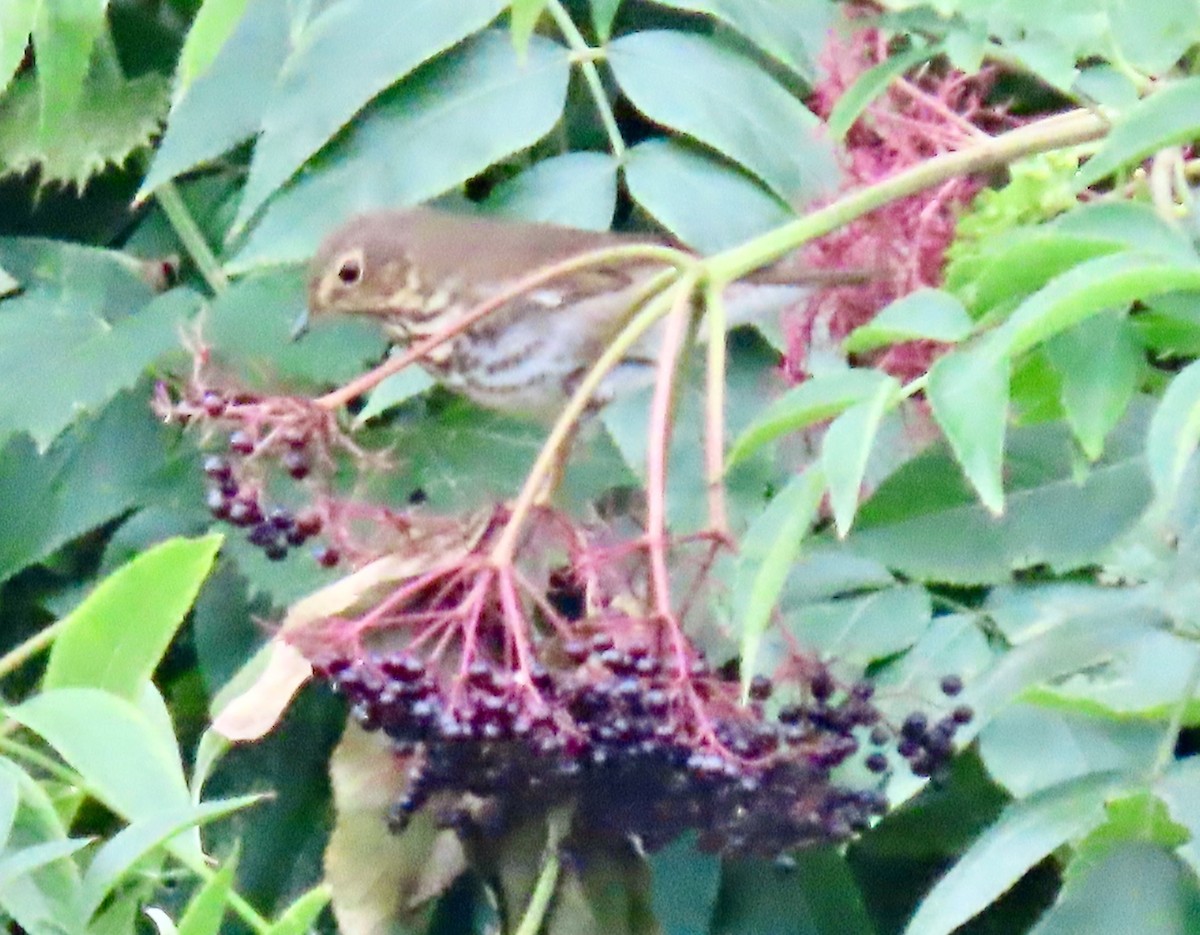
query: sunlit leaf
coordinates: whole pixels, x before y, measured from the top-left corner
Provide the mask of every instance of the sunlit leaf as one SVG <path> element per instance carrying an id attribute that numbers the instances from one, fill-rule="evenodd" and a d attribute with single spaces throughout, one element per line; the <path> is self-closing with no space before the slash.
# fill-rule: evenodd
<path id="1" fill-rule="evenodd" d="M 133 701 L 140 694 L 142 685 L 154 672 L 210 569 L 223 539 L 218 535 L 195 540 L 174 539 L 155 547 L 103 581 L 79 607 L 61 623 L 62 629 L 53 647 L 42 688 L 97 687 Z"/>
<path id="2" fill-rule="evenodd" d="M 1173 499 L 1188 463 L 1200 441 L 1200 362 L 1193 362 L 1173 378 L 1151 419 L 1146 444 L 1147 463 L 1157 494 L 1169 503 Z"/>
<path id="3" fill-rule="evenodd" d="M 231 892 L 237 860 L 237 854 L 226 860 L 213 876 L 192 897 L 179 921 L 176 935 L 217 935 L 226 912 L 228 899 Z"/>
<path id="4" fill-rule="evenodd" d="M 7 0 L 0 4 L 0 96 L 5 92 L 13 76 L 17 71 L 25 55 L 34 21 L 40 4 L 38 0 Z"/>
<path id="5" fill-rule="evenodd" d="M 821 461 L 828 487 L 830 502 L 839 536 L 844 537 L 849 531 L 858 507 L 868 460 L 884 415 L 898 400 L 899 382 L 889 377 L 880 383 L 876 390 L 866 399 L 851 406 L 833 420 L 826 431 L 822 444 Z"/>
<path id="6" fill-rule="evenodd" d="M 177 89 L 181 92 L 185 91 L 197 77 L 207 70 L 237 25 L 246 9 L 248 0 L 204 0 L 193 20 L 179 57 L 176 73 Z"/>
<path id="7" fill-rule="evenodd" d="M 593 152 L 571 152 L 541 160 L 519 174 L 496 186 L 480 206 L 484 211 L 505 216 L 590 230 L 608 230 L 612 223 L 617 197 L 617 161 L 611 156 Z"/>
<path id="8" fill-rule="evenodd" d="M 41 97 L 41 136 L 45 140 L 67 136 L 72 128 L 71 121 L 83 92 L 84 80 L 88 73 L 93 47 L 104 29 L 106 0 L 60 0 L 39 3 L 33 25 L 33 38 L 37 56 L 37 74 Z"/>
<path id="9" fill-rule="evenodd" d="M 973 322 L 960 301 L 950 293 L 932 289 L 919 289 L 886 306 L 869 322 L 856 328 L 843 340 L 843 347 L 847 353 L 860 353 L 884 346 L 912 340 L 927 340 L 950 343 L 956 343 L 966 338 L 972 332 Z"/>

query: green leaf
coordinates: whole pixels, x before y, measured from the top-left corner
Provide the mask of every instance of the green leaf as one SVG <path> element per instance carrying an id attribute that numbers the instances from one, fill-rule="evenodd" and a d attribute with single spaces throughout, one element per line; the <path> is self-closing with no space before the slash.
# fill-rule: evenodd
<path id="1" fill-rule="evenodd" d="M 900 385 L 894 378 L 886 377 L 868 398 L 851 406 L 835 418 L 826 431 L 822 444 L 821 461 L 828 487 L 830 502 L 838 535 L 843 538 L 848 534 L 857 510 L 867 465 L 882 420 L 887 411 L 899 402 Z"/>
<path id="2" fill-rule="evenodd" d="M 743 682 L 747 686 L 756 672 L 755 660 L 762 637 L 791 567 L 799 554 L 810 527 L 816 516 L 825 489 L 825 481 L 818 467 L 811 466 L 795 476 L 771 501 L 747 531 L 741 543 L 734 586 L 733 619 L 741 634 L 741 667 Z"/>
<path id="3" fill-rule="evenodd" d="M 1168 83 L 1138 102 L 1132 109 L 1117 120 L 1098 152 L 1081 167 L 1076 179 L 1078 189 L 1090 186 L 1123 167 L 1131 167 L 1165 147 L 1187 143 L 1200 135 L 1200 120 L 1195 107 L 1196 96 L 1200 91 L 1200 77 L 1190 77 Z"/>
<path id="4" fill-rule="evenodd" d="M 1032 867 L 1062 845 L 1084 835 L 1104 820 L 1104 800 L 1121 785 L 1118 777 L 1108 773 L 1084 777 L 1046 790 L 1007 807 L 996 822 L 972 845 L 927 895 L 905 929 L 905 935 L 947 935 L 978 914 L 1006 891 Z"/>
<path id="5" fill-rule="evenodd" d="M 1130 0 L 1113 0 L 1108 5 L 1108 13 L 1114 37 L 1125 59 L 1147 74 L 1160 75 L 1169 72 L 1200 38 L 1200 8 L 1191 0 L 1163 0 L 1147 6 Z"/>
<path id="6" fill-rule="evenodd" d="M 571 152 L 539 161 L 519 174 L 497 185 L 480 205 L 485 212 L 532 221 L 552 223 L 581 229 L 602 231 L 610 229 L 616 206 L 618 164 L 611 155 L 592 152 Z"/>
<path id="7" fill-rule="evenodd" d="M 833 417 L 859 402 L 868 398 L 891 378 L 879 371 L 861 368 L 822 374 L 811 378 L 798 385 L 770 404 L 738 437 L 731 448 L 727 460 L 729 466 L 735 465 L 773 440 L 785 434 L 802 429 Z"/>
<path id="8" fill-rule="evenodd" d="M 530 39 L 546 7 L 548 0 L 511 0 L 509 17 L 513 43 L 519 58 L 524 56 Z"/>
<path id="9" fill-rule="evenodd" d="M 183 94 L 197 77 L 207 70 L 233 32 L 246 10 L 248 0 L 203 0 L 202 5 L 195 15 L 180 53 L 176 73 L 177 91 Z"/>
<path id="10" fill-rule="evenodd" d="M 427 391 L 436 384 L 426 371 L 417 366 L 409 366 L 381 382 L 371 393 L 365 406 L 355 417 L 355 424 L 360 425 L 365 423 L 394 407 Z"/>
<path id="11" fill-rule="evenodd" d="M 1025 300 L 997 332 L 998 340 L 1003 340 L 1010 355 L 1015 356 L 1103 310 L 1124 308 L 1130 303 L 1177 290 L 1200 290 L 1200 264 L 1164 261 L 1160 256 L 1130 251 L 1086 261 L 1055 278 L 1043 288 Z"/>
<path id="12" fill-rule="evenodd" d="M 611 38 L 612 26 L 620 8 L 622 0 L 589 0 L 589 6 L 594 29 L 601 43 L 605 43 Z"/>
<path id="13" fill-rule="evenodd" d="M 217 871 L 192 897 L 178 923 L 176 935 L 218 935 L 232 888 L 237 862 L 236 852 Z"/>
<path id="14" fill-rule="evenodd" d="M 116 317 L 67 298 L 52 298 L 35 288 L 6 301 L 5 315 L 0 316 L 0 368 L 23 392 L 0 396 L 0 436 L 26 429 L 43 448 L 84 411 L 99 408 L 122 389 L 132 385 L 150 364 L 179 345 L 180 327 L 196 306 L 196 296 L 183 290 L 168 293 L 131 314 Z"/>
<path id="15" fill-rule="evenodd" d="M 794 219 L 794 213 L 775 196 L 737 168 L 717 161 L 681 141 L 655 138 L 639 143 L 629 150 L 624 169 L 624 178 L 630 194 L 638 204 L 681 241 L 703 254 L 710 254 L 739 244 Z"/>
<path id="16" fill-rule="evenodd" d="M 22 285 L 10 274 L 0 266 L 0 298 L 6 297 L 19 291 Z"/>
<path id="17" fill-rule="evenodd" d="M 845 547 L 854 554 L 871 557 L 912 578 L 966 584 L 1007 582 L 1013 571 L 1045 563 L 1058 573 L 1101 561 L 1114 542 L 1138 521 L 1152 497 L 1143 455 L 1146 407 L 1138 405 L 1112 435 L 1105 456 L 1081 478 L 1070 434 L 1063 425 L 1046 425 L 1014 430 L 1007 443 L 1006 514 L 998 519 L 981 506 L 944 448 L 939 447 L 909 462 L 884 482 L 862 509 Z"/>
<path id="18" fill-rule="evenodd" d="M 652 877 L 651 899 L 654 917 L 660 926 L 664 935 L 696 935 L 709 932 L 721 877 L 721 863 L 719 857 L 696 850 L 694 835 L 689 834 L 678 839 L 649 858 Z"/>
<path id="19" fill-rule="evenodd" d="M 93 916 L 107 897 L 129 873 L 136 863 L 157 849 L 165 846 L 181 832 L 222 818 L 263 800 L 267 795 L 258 794 L 210 801 L 197 806 L 189 805 L 182 809 L 172 809 L 138 819 L 106 841 L 93 857 L 83 878 L 82 906 L 86 918 Z"/>
<path id="20" fill-rule="evenodd" d="M 634 106 L 652 120 L 699 140 L 750 171 L 785 201 L 795 204 L 818 197 L 836 185 L 836 166 L 828 143 L 816 132 L 820 122 L 808 109 L 750 60 L 701 35 L 661 30 L 646 30 L 623 36 L 610 44 L 608 60 L 619 85 Z"/>
<path id="21" fill-rule="evenodd" d="M 1057 902 L 1041 919 L 1030 935 L 1076 935 L 1085 931 L 1091 935 L 1125 935 L 1136 931 L 1140 935 L 1175 935 L 1200 929 L 1200 891 L 1195 876 L 1168 850 L 1155 844 L 1132 842 L 1116 848 L 1084 873 L 1068 879 Z M 1136 887 L 1136 898 L 1132 898 L 1131 887 Z"/>
<path id="22" fill-rule="evenodd" d="M 874 100 L 884 93 L 894 80 L 918 64 L 926 61 L 938 54 L 938 47 L 917 46 L 894 55 L 864 72 L 841 94 L 829 115 L 827 126 L 832 139 L 841 141 L 853 125 Z"/>
<path id="23" fill-rule="evenodd" d="M 131 822 L 166 810 L 188 808 L 190 801 L 177 748 L 166 745 L 151 718 L 131 702 L 98 688 L 64 688 L 42 693 L 7 711 L 7 715 L 41 736 L 83 777 L 88 787 L 108 807 Z M 87 718 L 80 718 L 80 711 L 87 711 Z"/>
<path id="24" fill-rule="evenodd" d="M 266 930 L 266 935 L 305 935 L 330 901 L 331 895 L 329 887 L 322 883 L 305 893 L 288 906 L 278 919 Z"/>
<path id="25" fill-rule="evenodd" d="M 997 517 L 1004 511 L 1003 462 L 1009 395 L 1009 360 L 996 346 L 996 341 L 987 341 L 975 347 L 947 354 L 938 360 L 928 374 L 927 395 L 933 412 L 966 476 L 978 493 L 983 504 Z"/>
<path id="26" fill-rule="evenodd" d="M 277 75 L 291 47 L 291 4 L 277 0 L 251 2 L 207 69 L 195 76 L 172 107 L 167 128 L 136 198 L 142 200 L 165 182 L 219 156 L 259 131 Z"/>
<path id="27" fill-rule="evenodd" d="M 834 27 L 834 10 L 823 0 L 654 0 L 658 5 L 708 14 L 738 32 L 760 49 L 810 83 L 814 82 L 818 76 L 815 63 L 823 49 L 830 29 Z"/>
<path id="28" fill-rule="evenodd" d="M 1090 774 L 1109 771 L 1133 772 L 1152 762 L 1161 740 L 1161 727 L 1151 723 L 1118 721 L 1107 717 L 1093 716 L 1070 710 L 1054 710 L 1024 702 L 1002 708 L 981 731 L 978 742 L 980 754 L 990 775 L 1016 798 L 1024 798 L 1044 789 Z M 1054 750 L 1054 757 L 1046 757 L 1047 750 Z"/>
<path id="29" fill-rule="evenodd" d="M 1196 361 L 1186 367 L 1173 378 L 1151 419 L 1146 442 L 1146 456 L 1151 478 L 1158 497 L 1168 503 L 1173 501 L 1187 466 L 1200 441 L 1200 361 Z"/>
<path id="30" fill-rule="evenodd" d="M 39 3 L 33 26 L 33 37 L 37 58 L 37 73 L 41 94 L 41 137 L 45 140 L 55 137 L 62 138 L 73 126 L 71 122 L 83 92 L 84 81 L 88 73 L 93 45 L 104 30 L 106 0 L 59 0 Z"/>
<path id="31" fill-rule="evenodd" d="M 725 862 L 719 899 L 711 931 L 731 935 L 873 935 L 874 929 L 854 874 L 844 858 L 832 848 L 814 846 L 796 853 L 794 872 L 780 873 L 759 861 L 733 860 Z"/>
<path id="32" fill-rule="evenodd" d="M 19 789 L 16 777 L 6 771 L 0 770 L 0 853 L 6 849 L 16 816 L 19 803 Z"/>
<path id="33" fill-rule="evenodd" d="M 46 842 L 0 856 L 0 889 L 6 888 L 19 878 L 26 876 L 47 865 L 66 858 L 92 842 L 90 838 L 72 838 L 66 840 Z"/>
<path id="34" fill-rule="evenodd" d="M 143 683 L 152 675 L 210 570 L 223 538 L 218 534 L 198 539 L 173 539 L 155 547 L 105 579 L 75 611 L 62 621 L 62 628 L 51 653 L 43 685 L 46 690 L 70 687 L 100 688 L 131 701 L 139 697 Z"/>
<path id="35" fill-rule="evenodd" d="M 506 5 L 503 0 L 464 0 L 450 5 L 439 0 L 411 0 L 400 15 L 382 15 L 374 0 L 347 0 L 326 8 L 304 31 L 303 39 L 286 61 L 266 109 L 243 195 L 233 227 L 236 234 L 279 187 L 353 119 L 373 98 L 421 65 L 488 25 Z M 477 102 L 477 117 L 487 106 Z M 418 141 L 430 146 L 429 139 Z"/>
<path id="36" fill-rule="evenodd" d="M 855 354 L 906 341 L 928 340 L 955 344 L 969 336 L 974 325 L 962 303 L 954 296 L 941 290 L 931 289 L 919 289 L 889 304 L 869 322 L 855 329 L 843 340 L 843 348 L 848 353 Z"/>
<path id="37" fill-rule="evenodd" d="M 11 80 L 23 61 L 33 26 L 40 4 L 39 0 L 5 0 L 0 6 L 0 95 L 4 94 Z"/>
<path id="38" fill-rule="evenodd" d="M 1190 834 L 1190 840 L 1176 851 L 1196 873 L 1200 868 L 1200 793 L 1200 758 L 1192 756 L 1170 763 L 1152 790 L 1165 805 L 1172 820 L 1186 828 Z"/>
<path id="39" fill-rule="evenodd" d="M 1064 873 L 1064 880 L 1068 886 L 1079 877 L 1089 872 L 1116 849 L 1134 842 L 1154 844 L 1172 851 L 1189 842 L 1190 834 L 1186 828 L 1172 821 L 1165 803 L 1149 791 L 1143 789 L 1110 799 L 1106 804 L 1107 820 L 1093 831 L 1076 846 L 1073 856 Z"/>
<path id="40" fill-rule="evenodd" d="M 276 196 L 229 269 L 241 272 L 255 265 L 305 259 L 325 232 L 352 213 L 385 204 L 414 204 L 450 190 L 500 159 L 529 146 L 546 134 L 562 116 L 570 69 L 567 49 L 539 36 L 532 37 L 527 60 L 519 65 L 507 34 L 489 30 L 421 68 L 375 102 L 350 131 L 324 154 L 319 163 Z"/>
<path id="41" fill-rule="evenodd" d="M 786 631 L 798 644 L 846 667 L 863 667 L 893 657 L 912 646 L 928 628 L 932 617 L 932 607 L 928 593 L 921 585 L 888 586 L 869 594 L 853 595 L 817 603 L 800 603 L 790 598 L 790 586 L 779 604 Z"/>

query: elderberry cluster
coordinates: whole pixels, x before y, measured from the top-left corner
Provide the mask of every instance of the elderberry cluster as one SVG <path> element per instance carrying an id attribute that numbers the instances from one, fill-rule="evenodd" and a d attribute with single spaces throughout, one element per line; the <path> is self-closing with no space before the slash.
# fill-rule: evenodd
<path id="1" fill-rule="evenodd" d="M 699 847 L 714 853 L 776 857 L 811 842 L 843 840 L 864 829 L 887 808 L 887 799 L 877 788 L 852 788 L 835 771 L 872 744 L 864 762 L 869 771 L 882 774 L 892 768 L 885 748 L 894 743 L 894 754 L 923 776 L 943 771 L 952 753 L 954 730 L 971 717 L 965 705 L 931 727 L 925 714 L 914 711 L 897 730 L 885 726 L 868 681 L 841 687 L 822 665 L 800 681 L 800 697 L 768 716 L 766 706 L 777 686 L 760 675 L 750 685 L 750 704 L 740 704 L 740 683 L 694 656 L 681 673 L 674 656 L 639 644 L 620 646 L 603 630 L 584 640 L 566 640 L 551 652 L 552 668 L 535 661 L 518 673 L 480 657 L 447 673 L 408 651 L 368 658 L 327 660 L 319 669 L 350 703 L 352 716 L 366 729 L 384 731 L 411 765 L 407 793 L 392 807 L 390 826 L 400 831 L 416 811 L 429 808 L 440 824 L 467 836 L 495 836 L 522 818 L 570 801 L 573 806 L 573 835 L 583 842 L 599 837 L 636 838 L 646 850 L 657 850 L 688 830 L 697 832 Z"/>

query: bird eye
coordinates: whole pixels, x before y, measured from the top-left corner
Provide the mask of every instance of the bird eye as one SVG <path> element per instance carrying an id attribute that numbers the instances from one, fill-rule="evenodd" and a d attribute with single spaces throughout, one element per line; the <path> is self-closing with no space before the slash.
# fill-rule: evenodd
<path id="1" fill-rule="evenodd" d="M 361 263 L 356 259 L 345 259 L 339 267 L 337 275 L 340 281 L 346 285 L 353 285 L 357 283 L 361 280 L 363 272 Z"/>

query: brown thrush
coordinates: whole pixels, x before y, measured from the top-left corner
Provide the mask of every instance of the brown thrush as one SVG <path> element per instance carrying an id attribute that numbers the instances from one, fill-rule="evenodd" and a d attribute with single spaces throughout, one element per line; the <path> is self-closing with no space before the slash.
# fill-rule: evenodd
<path id="1" fill-rule="evenodd" d="M 442 331 L 479 305 L 537 270 L 604 248 L 663 243 L 651 237 L 586 231 L 546 224 L 514 222 L 418 208 L 372 212 L 350 219 L 327 237 L 313 259 L 308 294 L 309 314 L 315 319 L 334 312 L 376 317 L 391 340 L 403 347 Z M 642 257 L 580 268 L 523 293 L 428 353 L 421 363 L 437 381 L 485 406 L 505 411 L 546 416 L 558 413 L 575 384 L 625 322 L 649 278 L 667 268 L 666 261 Z M 789 283 L 737 283 L 727 291 L 731 317 L 745 317 L 746 306 L 778 307 L 803 296 L 807 288 L 795 279 Z M 593 402 L 600 404 L 629 385 L 644 384 L 652 372 L 653 342 L 642 343 L 602 385 Z M 307 327 L 307 316 L 298 325 L 298 334 Z"/>

